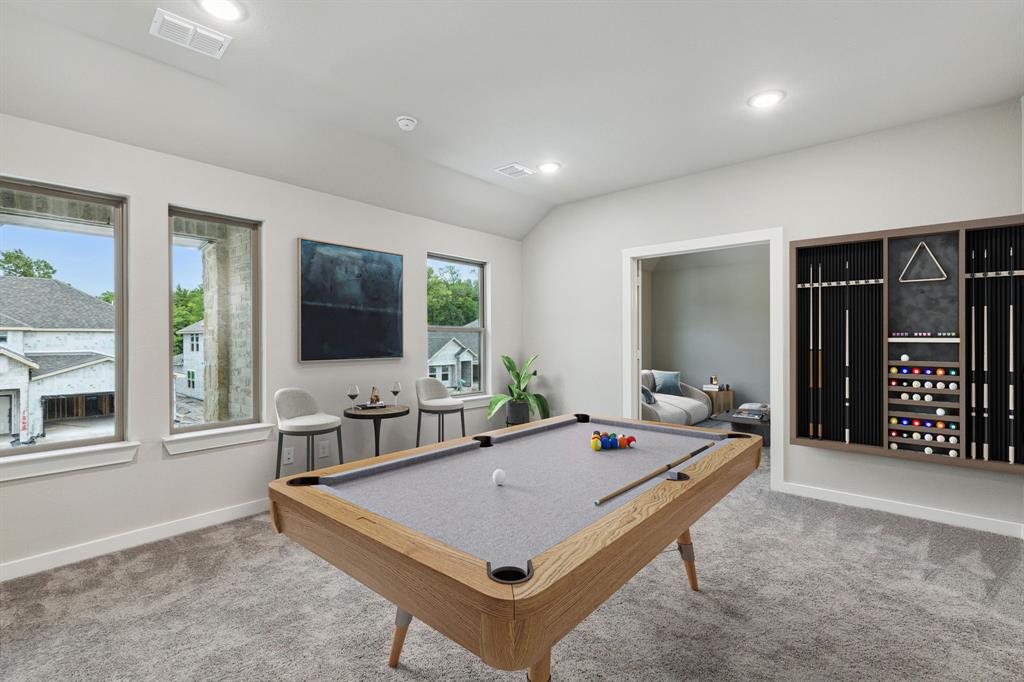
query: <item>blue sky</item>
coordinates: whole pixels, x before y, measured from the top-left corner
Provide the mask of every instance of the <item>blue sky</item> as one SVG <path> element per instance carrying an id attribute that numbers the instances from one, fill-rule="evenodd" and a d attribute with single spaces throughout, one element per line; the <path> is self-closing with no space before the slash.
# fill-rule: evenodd
<path id="1" fill-rule="evenodd" d="M 21 249 L 29 258 L 46 260 L 57 269 L 54 277 L 94 296 L 114 288 L 114 246 L 112 237 L 85 234 L 0 223 L 0 251 Z M 190 289 L 202 283 L 202 259 L 198 248 L 174 246 L 173 251 L 174 282 Z"/>
<path id="2" fill-rule="evenodd" d="M 428 258 L 428 267 L 438 271 L 445 267 L 452 266 L 460 273 L 460 277 L 465 280 L 474 281 L 479 280 L 479 267 L 475 266 L 465 265 L 457 262 L 436 260 L 432 258 Z"/>

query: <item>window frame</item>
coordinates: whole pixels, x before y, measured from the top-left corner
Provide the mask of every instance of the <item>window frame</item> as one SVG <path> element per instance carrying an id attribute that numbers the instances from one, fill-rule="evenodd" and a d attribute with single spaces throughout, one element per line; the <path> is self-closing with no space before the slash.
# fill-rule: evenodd
<path id="1" fill-rule="evenodd" d="M 29 192 L 60 198 L 107 205 L 112 209 L 112 228 L 114 244 L 114 346 L 115 350 L 114 433 L 107 436 L 62 440 L 43 444 L 25 445 L 0 451 L 0 460 L 16 455 L 51 452 L 109 443 L 120 443 L 125 441 L 126 424 L 128 347 L 127 292 L 127 197 L 0 175 L 0 189 Z M 2 209 L 0 213 L 38 218 L 42 216 L 60 223 L 61 219 L 16 209 Z M 64 222 L 75 222 L 65 218 Z"/>
<path id="2" fill-rule="evenodd" d="M 488 395 L 489 384 L 488 321 L 487 298 L 487 283 L 488 262 L 463 257 L 444 254 L 438 252 L 428 251 L 426 257 L 428 269 L 430 260 L 440 260 L 462 265 L 477 267 L 480 272 L 479 283 L 480 281 L 478 308 L 480 327 L 469 327 L 430 325 L 428 316 L 426 331 L 429 339 L 430 332 L 479 332 L 480 336 L 480 384 L 477 391 L 454 392 L 446 385 L 450 397 L 464 398 Z M 429 356 L 424 361 L 429 374 Z M 444 380 L 440 378 L 442 370 L 438 370 L 438 378 L 443 384 Z M 459 368 L 456 363 L 455 370 L 457 375 Z M 444 365 L 445 371 L 450 366 Z"/>
<path id="3" fill-rule="evenodd" d="M 170 204 L 167 211 L 168 255 L 168 329 L 173 332 L 173 296 L 174 286 L 173 263 L 174 230 L 173 221 L 175 217 L 223 223 L 250 229 L 251 233 L 250 266 L 252 271 L 251 297 L 252 337 L 252 414 L 249 418 L 181 426 L 175 426 L 175 409 L 174 352 L 173 333 L 168 333 L 167 338 L 170 397 L 169 414 L 169 432 L 170 436 L 262 423 L 262 366 L 263 358 L 261 344 L 261 291 L 262 283 L 260 266 L 262 221 L 242 218 L 182 207 Z"/>

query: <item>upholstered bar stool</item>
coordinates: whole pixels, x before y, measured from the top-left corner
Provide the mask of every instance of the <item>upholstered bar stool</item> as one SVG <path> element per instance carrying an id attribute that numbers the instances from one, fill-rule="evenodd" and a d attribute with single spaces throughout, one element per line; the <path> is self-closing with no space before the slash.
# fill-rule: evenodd
<path id="1" fill-rule="evenodd" d="M 298 388 L 281 388 L 275 394 L 274 399 L 277 416 L 278 436 L 276 479 L 280 477 L 284 436 L 303 436 L 306 440 L 307 472 L 314 468 L 314 440 L 315 436 L 336 431 L 339 451 L 339 464 L 343 462 L 343 452 L 341 430 L 341 417 L 321 412 L 315 399 L 309 392 Z"/>
<path id="2" fill-rule="evenodd" d="M 424 377 L 416 380 L 416 391 L 418 404 L 416 445 L 420 446 L 421 419 L 423 414 L 436 414 L 438 418 L 438 442 L 445 440 L 444 431 L 444 416 L 456 412 L 460 414 L 462 430 L 462 435 L 466 436 L 464 412 L 464 403 L 460 400 L 451 398 L 446 388 L 439 380 L 429 377 Z"/>

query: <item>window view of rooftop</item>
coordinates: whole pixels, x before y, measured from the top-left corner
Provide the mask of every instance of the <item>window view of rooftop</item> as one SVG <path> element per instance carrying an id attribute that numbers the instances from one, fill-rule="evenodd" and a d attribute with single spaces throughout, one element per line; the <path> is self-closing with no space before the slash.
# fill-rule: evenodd
<path id="1" fill-rule="evenodd" d="M 484 390 L 481 385 L 484 329 L 481 283 L 484 265 L 428 256 L 427 287 L 428 342 L 428 375 L 441 381 L 453 393 L 476 393 Z"/>
<path id="2" fill-rule="evenodd" d="M 116 434 L 116 314 L 114 298 L 116 275 L 115 242 L 111 207 L 3 188 L 0 205 L 0 453 L 16 453 L 20 448 L 110 437 Z"/>

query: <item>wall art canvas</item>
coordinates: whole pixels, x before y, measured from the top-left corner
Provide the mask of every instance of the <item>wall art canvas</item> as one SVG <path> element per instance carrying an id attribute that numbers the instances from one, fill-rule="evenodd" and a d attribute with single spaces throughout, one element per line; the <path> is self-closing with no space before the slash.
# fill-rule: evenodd
<path id="1" fill-rule="evenodd" d="M 309 240 L 299 238 L 299 362 L 335 360 L 403 357 L 402 312 L 403 259 L 401 255 Z"/>

